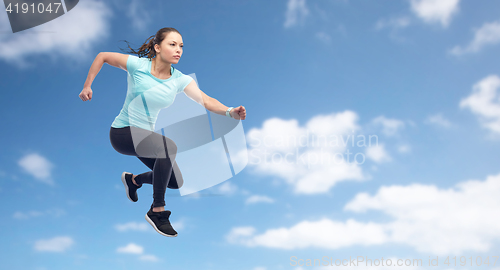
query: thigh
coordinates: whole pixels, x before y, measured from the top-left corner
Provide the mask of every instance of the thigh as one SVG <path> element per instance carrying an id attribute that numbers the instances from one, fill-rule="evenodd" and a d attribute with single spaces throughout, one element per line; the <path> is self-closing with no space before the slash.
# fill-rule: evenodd
<path id="1" fill-rule="evenodd" d="M 135 150 L 138 156 L 146 158 L 166 158 L 168 157 L 172 160 L 174 160 L 177 152 L 177 147 L 174 141 L 169 138 L 155 132 L 149 132 L 146 137 L 142 130 L 143 133 L 138 136 L 134 137 Z M 136 137 L 139 140 L 135 140 Z"/>
<path id="2" fill-rule="evenodd" d="M 110 142 L 113 148 L 118 152 L 125 155 L 131 155 L 136 156 L 136 153 L 129 127 L 121 128 L 115 128 L 111 127 L 109 137 L 110 135 Z"/>

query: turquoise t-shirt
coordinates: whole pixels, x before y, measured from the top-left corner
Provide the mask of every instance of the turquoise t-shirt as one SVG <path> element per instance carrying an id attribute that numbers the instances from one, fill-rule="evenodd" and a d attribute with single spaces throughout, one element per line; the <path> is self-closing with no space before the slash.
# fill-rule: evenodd
<path id="1" fill-rule="evenodd" d="M 115 119 L 111 126 L 116 128 L 120 128 L 128 126 L 133 126 L 149 130 L 154 131 L 155 127 L 155 123 L 160 110 L 169 106 L 173 103 L 176 95 L 184 91 L 184 88 L 194 79 L 171 66 L 171 77 L 165 80 L 159 79 L 151 74 L 151 61 L 147 58 L 140 58 L 136 56 L 129 55 L 127 62 L 127 71 L 128 75 L 127 79 L 128 85 L 127 93 L 124 105 L 119 114 Z"/>

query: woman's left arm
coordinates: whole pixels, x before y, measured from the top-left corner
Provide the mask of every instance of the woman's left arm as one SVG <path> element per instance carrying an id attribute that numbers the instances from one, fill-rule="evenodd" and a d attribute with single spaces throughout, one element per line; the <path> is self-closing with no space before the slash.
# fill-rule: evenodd
<path id="1" fill-rule="evenodd" d="M 222 115 L 226 115 L 226 111 L 229 107 L 224 105 L 217 100 L 207 95 L 202 91 L 199 88 L 194 80 L 186 86 L 184 90 L 187 96 L 210 111 L 214 113 Z M 246 117 L 246 109 L 242 106 L 234 108 L 230 111 L 231 116 L 235 119 L 240 120 L 244 120 Z"/>

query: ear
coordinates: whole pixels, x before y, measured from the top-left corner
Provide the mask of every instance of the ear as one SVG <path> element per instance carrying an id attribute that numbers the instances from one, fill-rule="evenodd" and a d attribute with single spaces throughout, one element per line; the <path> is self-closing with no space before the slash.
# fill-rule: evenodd
<path id="1" fill-rule="evenodd" d="M 155 44 L 154 47 L 156 52 L 159 53 L 160 51 L 160 46 L 157 44 Z"/>

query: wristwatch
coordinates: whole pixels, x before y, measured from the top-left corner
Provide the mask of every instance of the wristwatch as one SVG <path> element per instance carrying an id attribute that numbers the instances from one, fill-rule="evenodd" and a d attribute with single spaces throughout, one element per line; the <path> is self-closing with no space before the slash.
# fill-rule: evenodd
<path id="1" fill-rule="evenodd" d="M 231 117 L 230 112 L 233 108 L 234 107 L 229 107 L 226 111 L 226 116 L 233 118 L 232 117 L 232 115 Z"/>

